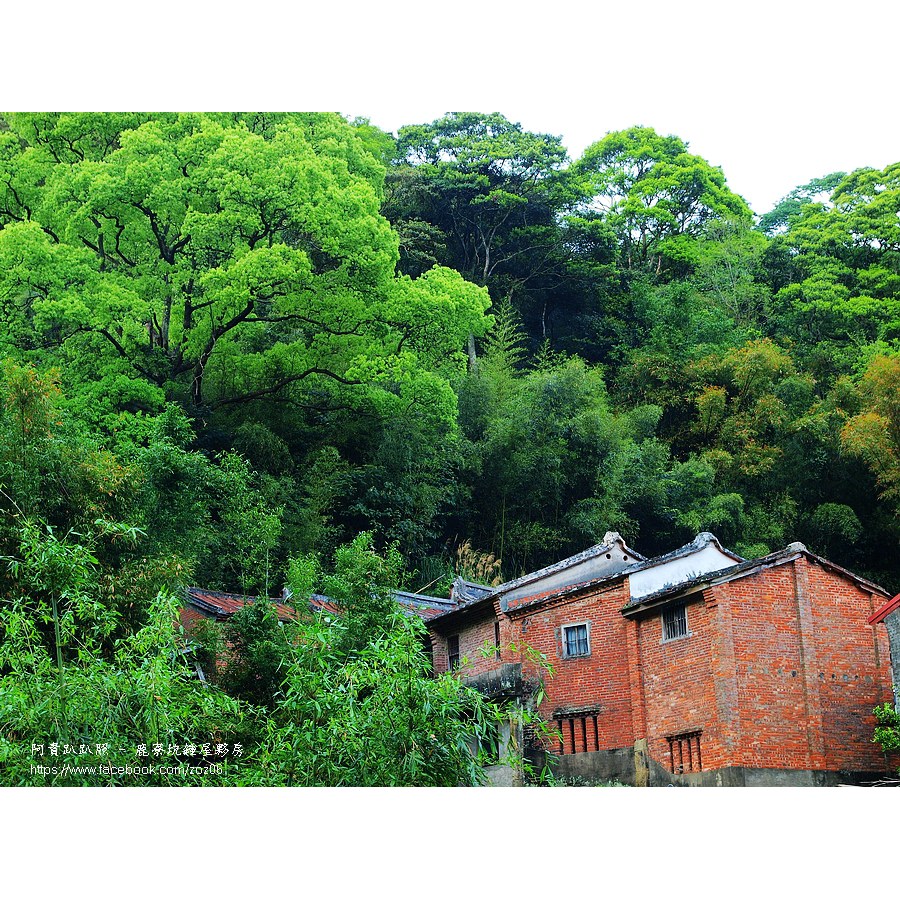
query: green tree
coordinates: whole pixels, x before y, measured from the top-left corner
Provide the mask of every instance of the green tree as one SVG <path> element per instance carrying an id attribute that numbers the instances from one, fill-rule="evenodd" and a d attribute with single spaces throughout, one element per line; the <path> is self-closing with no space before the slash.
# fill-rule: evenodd
<path id="1" fill-rule="evenodd" d="M 809 365 L 819 377 L 833 382 L 835 377 L 859 370 L 860 348 L 877 343 L 892 349 L 900 337 L 900 235 L 896 221 L 900 206 L 900 162 L 881 170 L 859 169 L 844 177 L 831 194 L 830 203 L 807 202 L 790 218 L 788 231 L 776 238 L 773 249 L 777 311 L 776 322 L 781 332 L 796 341 Z"/>
<path id="2" fill-rule="evenodd" d="M 875 708 L 876 723 L 875 734 L 875 741 L 879 743 L 886 754 L 900 751 L 900 714 L 887 703 Z"/>
<path id="3" fill-rule="evenodd" d="M 900 501 L 900 356 L 874 356 L 860 384 L 860 395 L 863 407 L 862 411 L 848 420 L 841 433 L 842 444 L 847 453 L 862 459 L 875 475 L 883 497 L 893 505 Z"/>
<path id="4" fill-rule="evenodd" d="M 827 204 L 832 193 L 838 185 L 847 175 L 843 172 L 837 172 L 812 180 L 806 184 L 796 188 L 783 198 L 772 210 L 760 217 L 758 228 L 770 236 L 786 231 L 792 218 L 801 214 L 805 205 L 811 203 Z"/>
<path id="5" fill-rule="evenodd" d="M 210 643 L 212 652 L 222 656 L 218 661 L 217 685 L 230 695 L 251 704 L 271 710 L 277 701 L 286 672 L 287 661 L 290 656 L 289 634 L 279 620 L 274 607 L 264 596 L 248 603 L 221 626 L 221 635 L 215 626 L 200 631 L 200 640 Z"/>
<path id="6" fill-rule="evenodd" d="M 688 151 L 687 145 L 676 136 L 660 136 L 651 128 L 635 127 L 610 134 L 588 147 L 572 167 L 573 174 L 583 181 L 583 192 L 588 198 L 585 209 L 600 214 L 612 228 L 618 239 L 623 267 L 628 269 L 662 272 L 665 263 L 677 273 L 695 262 L 695 241 L 710 221 L 719 217 L 750 221 L 751 213 L 745 201 L 728 189 L 722 171 Z"/>
<path id="7" fill-rule="evenodd" d="M 499 114 L 467 113 L 451 113 L 429 124 L 407 126 L 399 130 L 397 164 L 389 170 L 384 212 L 401 235 L 401 268 L 414 273 L 435 262 L 453 267 L 473 283 L 487 286 L 496 305 L 510 298 L 542 340 L 547 337 L 553 306 L 559 302 L 562 274 L 570 252 L 559 216 L 572 204 L 571 182 L 563 168 L 567 154 L 558 137 L 530 132 Z M 471 362 L 474 358 L 474 345 L 470 345 Z"/>
<path id="8" fill-rule="evenodd" d="M 294 558 L 289 576 L 299 620 L 284 625 L 287 641 L 282 643 L 281 686 L 268 722 L 268 731 L 259 755 L 260 766 L 247 780 L 254 784 L 383 786 L 388 785 L 445 786 L 482 783 L 484 760 L 472 750 L 481 738 L 486 745 L 503 712 L 450 674 L 435 678 L 424 648 L 425 626 L 418 617 L 403 614 L 392 595 L 401 575 L 402 561 L 394 547 L 382 555 L 375 551 L 372 536 L 364 533 L 337 551 L 331 573 L 325 574 L 314 556 Z M 338 606 L 338 614 L 308 614 L 304 602 L 316 585 Z M 269 618 L 268 633 L 275 629 Z"/>
<path id="9" fill-rule="evenodd" d="M 70 534 L 60 537 L 43 523 L 25 519 L 18 526 L 19 544 L 14 553 L 2 558 L 4 602 L 0 611 L 0 780 L 5 785 L 196 785 L 228 783 L 228 779 L 208 771 L 209 760 L 185 759 L 182 749 L 189 744 L 244 739 L 244 709 L 226 695 L 198 681 L 187 662 L 187 648 L 176 626 L 177 604 L 170 591 L 160 591 L 147 608 L 145 624 L 112 640 L 120 618 L 101 588 L 103 573 L 94 550 L 102 534 Z M 180 748 L 167 762 L 186 761 L 197 768 L 176 778 L 135 773 L 133 768 L 147 765 L 152 746 Z M 106 523 L 106 535 L 134 536 L 134 530 Z M 47 759 L 34 755 L 33 744 L 42 747 Z M 35 764 L 47 763 L 48 772 L 35 772 Z"/>
<path id="10" fill-rule="evenodd" d="M 0 251 L 4 274 L 0 288 L 24 341 L 72 344 L 79 356 L 92 352 L 127 365 L 131 373 L 164 389 L 168 397 L 188 400 L 196 410 L 209 410 L 265 397 L 283 398 L 340 386 L 361 395 L 388 390 L 400 371 L 408 378 L 459 353 L 468 334 L 484 330 L 485 294 L 445 269 L 426 273 L 416 282 L 394 276 L 398 240 L 378 212 L 384 172 L 352 127 L 333 115 L 309 114 L 281 118 L 253 130 L 228 116 L 161 115 L 118 133 L 112 150 L 99 159 L 62 156 L 34 175 L 34 209 L 4 226 Z M 10 170 L 24 167 L 34 148 L 27 143 L 34 131 L 26 118 L 10 118 L 21 152 L 6 161 Z"/>
<path id="11" fill-rule="evenodd" d="M 473 501 L 457 531 L 502 559 L 509 578 L 581 549 L 612 529 L 635 535 L 639 526 L 637 511 L 651 503 L 654 476 L 668 454 L 654 436 L 660 409 L 645 407 L 617 415 L 610 406 L 602 371 L 577 358 L 544 351 L 533 370 L 517 369 L 518 340 L 514 326 L 501 314 L 497 334 L 489 344 L 479 369 L 461 384 L 461 421 L 469 445 L 467 477 Z"/>

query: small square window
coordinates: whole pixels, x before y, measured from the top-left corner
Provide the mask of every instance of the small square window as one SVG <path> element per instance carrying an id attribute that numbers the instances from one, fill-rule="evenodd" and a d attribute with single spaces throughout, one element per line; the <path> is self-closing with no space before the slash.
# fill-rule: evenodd
<path id="1" fill-rule="evenodd" d="M 664 611 L 662 616 L 663 634 L 662 641 L 667 641 L 688 636 L 685 604 L 680 604 Z"/>
<path id="2" fill-rule="evenodd" d="M 460 663 L 459 642 L 459 634 L 447 637 L 449 670 L 454 671 L 459 668 Z"/>
<path id="3" fill-rule="evenodd" d="M 563 627 L 563 654 L 565 658 L 584 656 L 590 655 L 589 638 L 589 632 L 588 623 L 583 623 Z"/>

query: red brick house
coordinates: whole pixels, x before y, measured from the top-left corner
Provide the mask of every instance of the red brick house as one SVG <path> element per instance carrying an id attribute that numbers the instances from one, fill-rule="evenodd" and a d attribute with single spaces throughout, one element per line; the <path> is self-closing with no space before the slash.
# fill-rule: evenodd
<path id="1" fill-rule="evenodd" d="M 453 608 L 428 620 L 437 672 L 459 667 L 464 678 L 487 693 L 527 699 L 541 673 L 522 648 L 526 645 L 544 656 L 554 669 L 540 713 L 559 727 L 556 767 L 560 775 L 595 780 L 615 778 L 630 784 L 807 785 L 870 779 L 897 768 L 872 741 L 875 706 L 892 699 L 888 637 L 867 621 L 889 596 L 883 589 L 795 544 L 760 559 L 744 560 L 722 547 L 713 535 L 704 532 L 683 548 L 650 560 L 631 549 L 617 533 L 607 533 L 602 544 L 539 571 L 493 588 L 456 580 Z M 500 648 L 484 655 L 483 646 Z"/>

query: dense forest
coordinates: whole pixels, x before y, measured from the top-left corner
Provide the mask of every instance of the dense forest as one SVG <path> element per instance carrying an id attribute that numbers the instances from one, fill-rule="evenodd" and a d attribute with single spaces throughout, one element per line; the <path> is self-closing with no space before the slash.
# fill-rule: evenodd
<path id="1" fill-rule="evenodd" d="M 759 217 L 728 186 L 725 175 L 680 140 L 641 126 L 601 136 L 575 160 L 555 136 L 528 132 L 499 114 L 456 113 L 388 135 L 368 122 L 327 114 L 11 114 L 0 117 L 0 595 L 8 602 L 0 620 L 0 671 L 7 679 L 44 665 L 57 703 L 88 701 L 98 673 L 77 692 L 77 660 L 103 660 L 113 693 L 139 656 L 117 657 L 128 647 L 156 660 L 128 728 L 145 727 L 165 695 L 185 722 L 211 717 L 238 735 L 267 699 L 197 692 L 172 667 L 165 633 L 174 593 L 185 585 L 273 596 L 287 583 L 314 588 L 374 580 L 439 595 L 470 559 L 489 560 L 506 580 L 588 547 L 614 529 L 647 556 L 672 550 L 706 529 L 743 557 L 760 556 L 794 541 L 896 591 L 900 586 L 900 166 L 821 174 Z M 352 619 L 333 656 L 365 669 L 371 646 L 355 635 Z M 18 683 L 20 704 L 51 725 L 65 716 Z M 412 624 L 384 634 L 396 660 L 416 641 Z M 458 759 L 434 776 L 437 784 L 460 779 Z M 298 677 L 279 704 L 308 695 Z M 315 677 L 333 678 L 324 653 Z M 73 673 L 60 696 L 58 675 Z"/>

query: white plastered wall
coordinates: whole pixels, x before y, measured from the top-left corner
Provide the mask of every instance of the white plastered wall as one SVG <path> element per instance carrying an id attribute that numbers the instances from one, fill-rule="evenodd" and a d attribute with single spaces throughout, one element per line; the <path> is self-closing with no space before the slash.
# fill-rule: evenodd
<path id="1" fill-rule="evenodd" d="M 688 555 L 645 568 L 629 576 L 631 600 L 639 599 L 654 593 L 659 590 L 688 581 L 697 576 L 734 566 L 737 562 L 714 545 L 710 544 Z"/>

